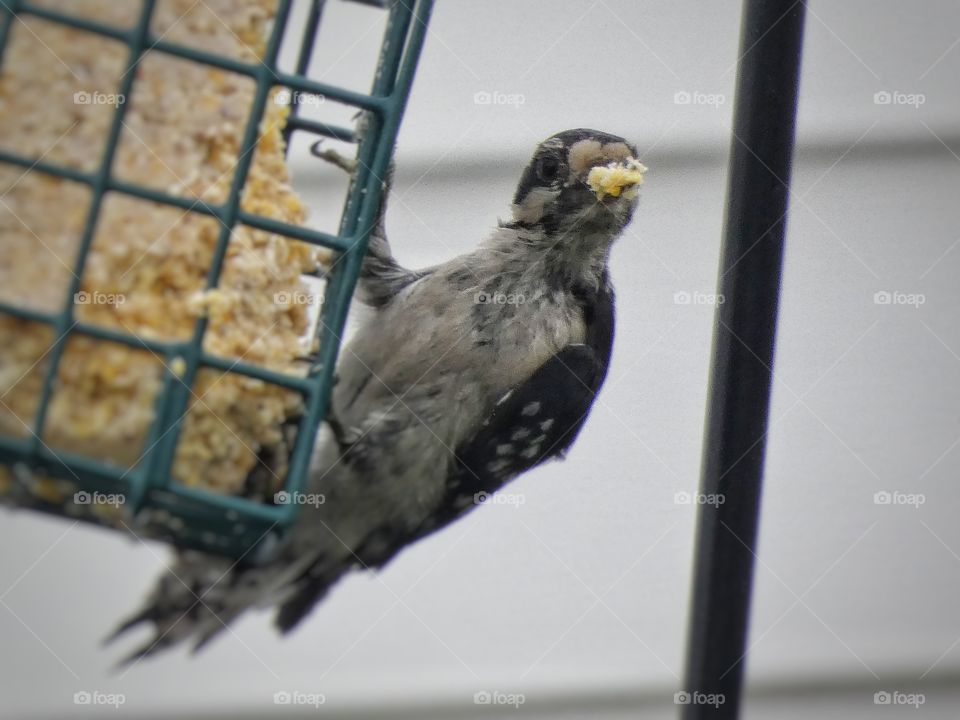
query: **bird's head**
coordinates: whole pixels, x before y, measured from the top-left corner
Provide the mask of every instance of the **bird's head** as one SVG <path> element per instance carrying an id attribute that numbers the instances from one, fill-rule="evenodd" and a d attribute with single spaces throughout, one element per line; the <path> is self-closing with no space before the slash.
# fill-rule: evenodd
<path id="1" fill-rule="evenodd" d="M 576 129 L 559 133 L 542 142 L 537 148 L 519 183 L 513 202 L 513 220 L 517 226 L 542 229 L 546 235 L 556 239 L 594 237 L 612 240 L 629 222 L 637 202 L 637 194 L 646 168 L 638 161 L 636 148 L 621 137 L 590 129 Z"/>

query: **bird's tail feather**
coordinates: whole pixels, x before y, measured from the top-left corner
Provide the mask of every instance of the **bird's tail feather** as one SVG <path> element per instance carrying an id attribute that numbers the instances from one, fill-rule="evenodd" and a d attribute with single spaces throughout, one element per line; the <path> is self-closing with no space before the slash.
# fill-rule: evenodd
<path id="1" fill-rule="evenodd" d="M 280 606 L 275 623 L 284 633 L 298 623 L 351 565 L 344 559 L 307 553 L 279 558 L 265 566 L 241 566 L 230 560 L 192 551 L 179 551 L 173 565 L 164 572 L 141 609 L 120 623 L 104 642 L 112 642 L 132 629 L 144 625 L 153 626 L 153 636 L 120 662 L 121 667 L 182 643 L 191 644 L 193 652 L 197 652 L 225 630 L 242 613 L 255 607 Z"/>
<path id="2" fill-rule="evenodd" d="M 197 650 L 220 632 L 250 604 L 250 595 L 235 586 L 243 574 L 238 572 L 230 560 L 191 551 L 179 551 L 174 563 L 162 575 L 142 608 L 121 623 L 105 641 L 109 643 L 136 627 L 144 624 L 153 625 L 154 634 L 147 642 L 121 661 L 120 665 L 126 665 L 184 641 L 193 640 L 193 649 Z"/>

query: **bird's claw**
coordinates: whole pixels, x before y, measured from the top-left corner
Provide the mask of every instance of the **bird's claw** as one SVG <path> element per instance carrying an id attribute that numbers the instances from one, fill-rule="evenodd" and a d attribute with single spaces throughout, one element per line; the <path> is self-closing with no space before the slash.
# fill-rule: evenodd
<path id="1" fill-rule="evenodd" d="M 349 158 L 332 148 L 322 148 L 324 141 L 323 137 L 312 144 L 310 148 L 311 154 L 338 167 L 351 175 L 355 173 L 358 166 L 357 159 Z"/>

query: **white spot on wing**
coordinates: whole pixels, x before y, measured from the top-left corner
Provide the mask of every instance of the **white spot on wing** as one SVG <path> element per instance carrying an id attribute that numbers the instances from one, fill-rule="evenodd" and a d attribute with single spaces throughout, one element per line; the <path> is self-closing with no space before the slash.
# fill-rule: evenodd
<path id="1" fill-rule="evenodd" d="M 529 417 L 537 414 L 540 410 L 541 406 L 538 401 L 534 401 L 524 406 L 521 412 L 522 415 Z"/>
<path id="2" fill-rule="evenodd" d="M 475 500 L 473 496 L 469 495 L 464 495 L 456 498 L 453 504 L 455 509 L 461 510 L 467 507 L 475 504 Z"/>
<path id="3" fill-rule="evenodd" d="M 510 465 L 510 461 L 507 459 L 500 459 L 488 463 L 487 468 L 488 471 L 494 473 L 498 473 L 505 469 Z"/>
<path id="4" fill-rule="evenodd" d="M 524 458 L 531 459 L 535 458 L 539 454 L 540 450 L 540 444 L 535 444 L 523 451 L 521 454 Z"/>

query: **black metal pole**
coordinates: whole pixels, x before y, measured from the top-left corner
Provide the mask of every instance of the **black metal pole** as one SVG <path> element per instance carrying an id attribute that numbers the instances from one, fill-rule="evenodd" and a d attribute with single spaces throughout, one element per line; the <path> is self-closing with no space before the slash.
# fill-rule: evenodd
<path id="1" fill-rule="evenodd" d="M 702 467 L 701 492 L 706 496 L 699 506 L 686 676 L 680 701 L 684 720 L 738 717 L 743 679 L 767 429 L 775 337 L 795 123 L 805 8 L 802 0 L 745 0 L 727 195 L 728 203 L 721 254 L 719 289 L 724 301 L 717 308 Z"/>

